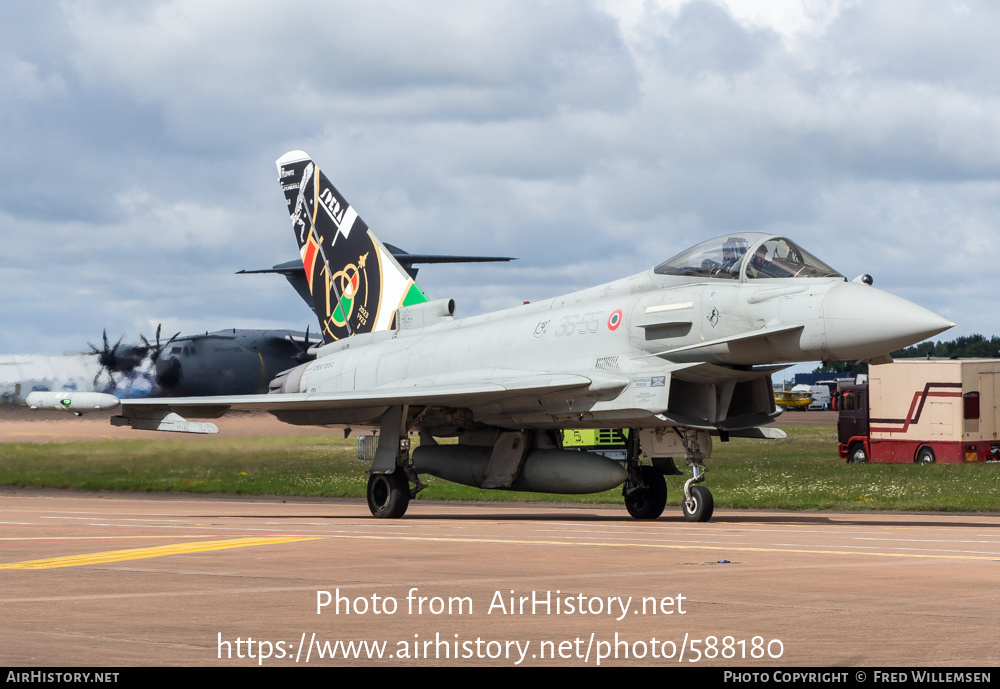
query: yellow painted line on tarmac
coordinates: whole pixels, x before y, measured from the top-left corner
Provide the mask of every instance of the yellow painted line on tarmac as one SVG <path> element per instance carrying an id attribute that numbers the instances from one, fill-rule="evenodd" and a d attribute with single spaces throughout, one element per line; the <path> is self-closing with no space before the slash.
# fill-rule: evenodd
<path id="1" fill-rule="evenodd" d="M 941 559 L 1000 561 L 1000 554 L 988 555 L 951 555 L 928 553 L 898 553 L 865 551 L 767 547 L 733 546 L 724 544 L 716 545 L 688 545 L 624 542 L 527 540 L 453 537 L 393 536 L 330 534 L 327 538 L 423 541 L 438 542 L 457 542 L 539 546 L 581 546 L 615 548 L 639 548 L 693 550 L 706 550 L 730 552 L 757 552 L 811 554 L 922 559 Z"/>
<path id="2" fill-rule="evenodd" d="M 14 542 L 57 541 L 63 540 L 67 541 L 80 540 L 94 541 L 113 540 L 161 540 L 181 538 L 189 538 L 194 539 L 210 537 L 206 535 L 180 535 L 176 534 L 170 535 L 162 534 L 160 535 L 138 535 L 116 536 L 102 536 L 98 535 L 84 536 L 60 536 L 38 537 L 29 536 L 19 537 L 0 537 L 0 542 L 10 541 Z"/>
<path id="3" fill-rule="evenodd" d="M 319 539 L 320 537 L 247 537 L 233 539 L 164 545 L 59 557 L 0 564 L 0 570 L 27 570 L 59 568 L 124 561 L 180 554 L 221 550 L 254 546 L 278 544 Z"/>

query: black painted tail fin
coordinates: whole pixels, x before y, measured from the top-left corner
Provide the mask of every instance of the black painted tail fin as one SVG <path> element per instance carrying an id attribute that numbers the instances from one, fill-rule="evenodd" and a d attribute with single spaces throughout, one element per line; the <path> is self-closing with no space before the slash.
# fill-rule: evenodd
<path id="1" fill-rule="evenodd" d="M 285 194 L 303 265 L 325 342 L 329 343 L 355 334 L 390 329 L 397 308 L 428 301 L 427 297 L 310 158 L 303 151 L 291 151 L 276 161 L 280 183 Z"/>

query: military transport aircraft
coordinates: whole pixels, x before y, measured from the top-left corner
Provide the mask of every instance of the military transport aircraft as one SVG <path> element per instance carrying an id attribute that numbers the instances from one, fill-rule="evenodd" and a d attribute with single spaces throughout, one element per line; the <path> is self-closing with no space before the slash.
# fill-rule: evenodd
<path id="1" fill-rule="evenodd" d="M 943 331 L 954 324 L 922 307 L 858 281 L 851 281 L 786 237 L 752 233 L 733 234 L 705 241 L 645 272 L 564 296 L 456 321 L 454 300 L 429 300 L 305 152 L 292 151 L 276 162 L 324 341 L 313 359 L 276 376 L 267 395 L 123 401 L 96 393 L 32 393 L 27 400 L 35 408 L 118 411 L 111 423 L 145 429 L 215 433 L 217 426 L 184 418 L 216 418 L 232 409 L 265 410 L 287 423 L 309 425 L 378 424 L 381 438 L 369 471 L 368 504 L 376 517 L 401 517 L 426 473 L 476 487 L 562 493 L 596 492 L 621 485 L 629 514 L 640 519 L 656 519 L 665 507 L 667 459 L 683 456 L 693 473 L 684 485 L 683 512 L 687 520 L 708 521 L 714 508 L 711 493 L 703 484 L 713 437 L 783 437 L 780 431 L 760 427 L 777 416 L 770 375 L 789 362 L 851 359 L 884 362 L 890 352 Z M 625 465 L 600 455 L 560 448 L 560 430 L 574 428 L 630 428 Z M 421 446 L 410 452 L 409 433 L 419 432 Z M 441 437 L 457 437 L 457 444 L 437 444 Z M 639 463 L 642 452 L 652 463 Z"/>
<path id="2" fill-rule="evenodd" d="M 282 330 L 257 330 L 233 328 L 193 335 L 175 336 L 157 359 L 153 361 L 157 386 L 156 397 L 173 397 L 228 394 L 233 395 L 265 393 L 273 376 L 298 364 L 311 360 L 310 347 L 320 344 L 322 340 L 309 334 L 308 327 L 305 332 Z"/>
<path id="3" fill-rule="evenodd" d="M 323 342 L 319 337 L 310 337 L 308 325 L 306 331 L 230 329 L 182 336 L 180 331 L 165 341 L 161 339 L 161 327 L 158 325 L 153 343 L 140 333 L 141 344 L 124 343 L 124 336 L 111 346 L 105 330 L 102 348 L 89 343 L 90 350 L 82 355 L 96 357 L 99 369 L 88 389 L 113 395 L 120 398 L 149 397 L 171 397 L 227 394 L 232 395 L 265 393 L 274 375 L 311 359 L 308 349 Z M 108 382 L 102 387 L 97 386 L 105 375 Z"/>

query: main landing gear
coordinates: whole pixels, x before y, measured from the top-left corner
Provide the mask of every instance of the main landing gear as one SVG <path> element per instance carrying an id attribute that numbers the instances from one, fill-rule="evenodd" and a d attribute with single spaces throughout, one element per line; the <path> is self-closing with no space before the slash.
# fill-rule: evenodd
<path id="1" fill-rule="evenodd" d="M 665 507 L 667 498 L 667 488 L 663 475 L 652 466 L 639 466 L 636 479 L 630 476 L 623 490 L 625 505 L 629 513 L 633 518 L 641 520 L 649 520 L 658 518 L 662 513 Z"/>
<path id="2" fill-rule="evenodd" d="M 372 515 L 378 518 L 398 518 L 404 515 L 408 506 L 410 498 L 410 487 L 404 471 L 398 469 L 390 474 L 370 474 L 368 482 L 367 493 L 368 504 Z"/>
<path id="3" fill-rule="evenodd" d="M 631 429 L 626 442 L 626 467 L 628 478 L 623 486 L 623 493 L 626 509 L 633 518 L 641 520 L 656 520 L 663 512 L 667 499 L 667 487 L 663 474 L 653 466 L 639 465 L 640 446 L 638 430 Z"/>
<path id="4" fill-rule="evenodd" d="M 390 408 L 383 416 L 380 423 L 379 443 L 370 469 L 367 490 L 368 505 L 373 516 L 377 518 L 401 518 L 407 510 L 410 499 L 426 486 L 422 484 L 413 468 L 410 456 L 410 444 L 407 428 L 407 406 Z M 410 488 L 411 481 L 415 484 L 415 488 Z"/>

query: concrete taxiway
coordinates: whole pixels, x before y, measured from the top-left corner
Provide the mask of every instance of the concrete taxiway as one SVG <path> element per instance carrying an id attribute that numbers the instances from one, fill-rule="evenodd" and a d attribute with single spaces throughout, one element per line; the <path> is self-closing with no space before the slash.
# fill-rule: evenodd
<path id="1" fill-rule="evenodd" d="M 621 507 L 414 503 L 401 521 L 375 521 L 360 501 L 70 493 L 4 489 L 0 491 L 0 664 L 9 666 L 246 665 L 584 665 L 893 666 L 993 666 L 1000 659 L 995 588 L 1000 551 L 1000 524 L 995 517 L 974 515 L 802 513 L 717 511 L 713 522 L 691 525 L 672 513 L 650 524 L 630 520 Z"/>

